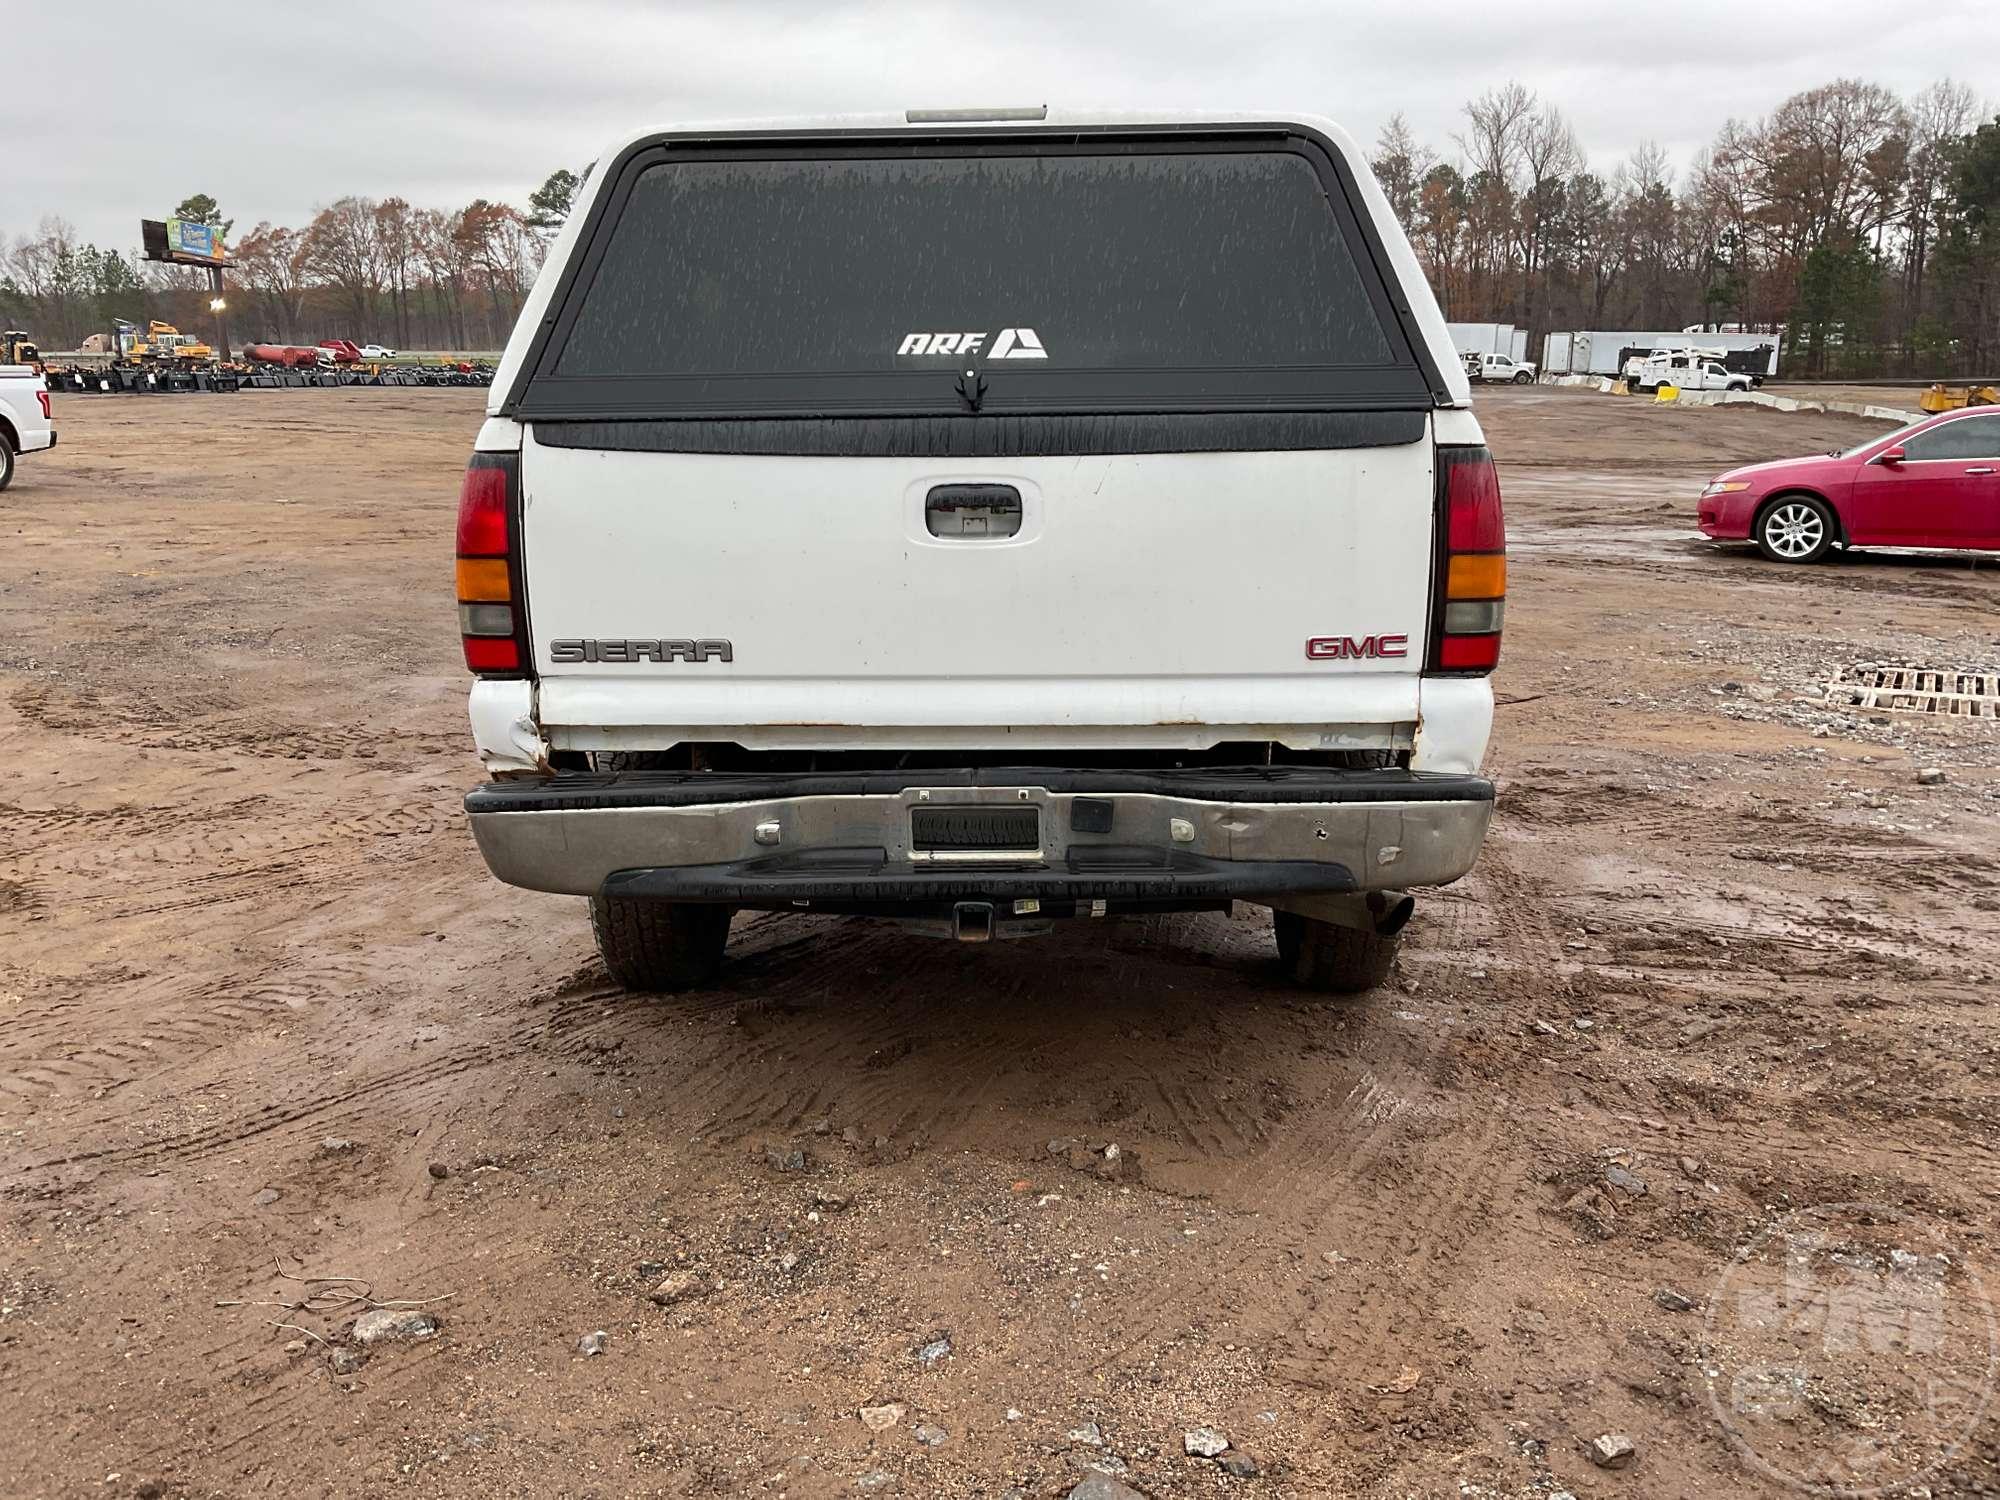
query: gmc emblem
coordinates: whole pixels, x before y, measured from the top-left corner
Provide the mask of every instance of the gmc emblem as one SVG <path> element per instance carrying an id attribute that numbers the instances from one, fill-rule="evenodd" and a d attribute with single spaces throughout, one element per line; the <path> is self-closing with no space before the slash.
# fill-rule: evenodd
<path id="1" fill-rule="evenodd" d="M 1408 636 L 1404 634 L 1383 634 L 1359 637 L 1313 637 L 1306 643 L 1306 654 L 1309 660 L 1380 659 L 1408 657 Z"/>

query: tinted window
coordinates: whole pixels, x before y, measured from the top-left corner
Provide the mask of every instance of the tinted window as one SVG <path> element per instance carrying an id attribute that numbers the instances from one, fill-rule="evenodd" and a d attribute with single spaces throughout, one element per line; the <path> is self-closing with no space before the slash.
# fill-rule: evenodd
<path id="1" fill-rule="evenodd" d="M 1917 461 L 2000 457 L 2000 416 L 1980 416 L 1952 420 L 1908 438 L 1904 444 L 1907 457 Z"/>
<path id="2" fill-rule="evenodd" d="M 1002 350 L 1005 329 L 1029 329 L 1052 371 L 1392 365 L 1394 348 L 1313 165 L 1292 152 L 1261 153 L 687 162 L 652 166 L 639 176 L 553 372 L 559 376 L 828 374 L 961 365 L 960 340 L 936 335 L 976 335 L 975 360 L 1018 370 L 1035 354 L 1018 332 Z"/>

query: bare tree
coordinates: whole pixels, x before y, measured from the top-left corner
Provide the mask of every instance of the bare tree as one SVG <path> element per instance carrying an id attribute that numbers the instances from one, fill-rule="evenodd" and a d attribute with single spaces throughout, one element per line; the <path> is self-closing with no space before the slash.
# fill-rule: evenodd
<path id="1" fill-rule="evenodd" d="M 34 235 L 17 238 L 7 255 L 4 269 L 8 281 L 18 288 L 24 299 L 42 308 L 49 324 L 47 334 L 59 343 L 74 343 L 86 319 L 88 270 L 74 226 L 57 214 L 42 218 Z"/>
<path id="2" fill-rule="evenodd" d="M 1978 104 L 1971 87 L 1947 78 L 1934 83 L 1915 96 L 1910 105 L 1910 143 L 1904 226 L 1906 302 L 1912 322 L 1921 312 L 1926 272 L 1948 196 L 1951 146 L 1971 128 Z"/>
<path id="3" fill-rule="evenodd" d="M 395 321 L 395 340 L 399 346 L 409 343 L 408 291 L 416 257 L 415 239 L 411 205 L 401 197 L 391 197 L 377 205 L 374 212 L 374 234 Z"/>
<path id="4" fill-rule="evenodd" d="M 1536 95 L 1516 80 L 1488 90 L 1462 107 L 1468 123 L 1467 131 L 1453 137 L 1467 158 L 1473 175 L 1485 175 L 1512 186 L 1523 143 L 1523 130 L 1536 113 Z"/>
<path id="5" fill-rule="evenodd" d="M 1421 186 L 1436 162 L 1434 154 L 1417 140 L 1399 111 L 1392 115 L 1381 131 L 1370 164 L 1398 221 L 1408 230 L 1415 222 Z"/>
<path id="6" fill-rule="evenodd" d="M 258 299 L 266 326 L 262 334 L 286 339 L 305 336 L 305 310 L 311 275 L 305 234 L 298 230 L 261 222 L 238 242 L 232 252 L 237 280 Z"/>
<path id="7" fill-rule="evenodd" d="M 318 212 L 306 232 L 308 261 L 315 274 L 342 294 L 354 332 L 365 338 L 385 281 L 383 257 L 376 222 L 376 202 L 365 197 L 345 196 Z"/>
<path id="8" fill-rule="evenodd" d="M 1562 216 L 1567 180 L 1583 169 L 1586 159 L 1572 127 L 1552 104 L 1525 120 L 1516 128 L 1520 176 L 1516 235 L 1521 273 L 1522 296 L 1521 323 L 1528 331 L 1532 347 L 1535 343 L 1538 288 L 1550 232 Z"/>
<path id="9" fill-rule="evenodd" d="M 460 211 L 452 232 L 466 263 L 485 280 L 489 295 L 488 341 L 497 343 L 506 318 L 505 309 L 518 306 L 546 248 L 546 242 L 530 229 L 523 214 L 509 206 L 479 199 Z"/>
<path id="10" fill-rule="evenodd" d="M 440 329 L 440 340 L 460 349 L 467 347 L 463 303 L 467 266 L 462 248 L 454 231 L 457 216 L 438 209 L 422 209 L 415 212 L 411 223 L 415 252 L 422 264 Z"/>

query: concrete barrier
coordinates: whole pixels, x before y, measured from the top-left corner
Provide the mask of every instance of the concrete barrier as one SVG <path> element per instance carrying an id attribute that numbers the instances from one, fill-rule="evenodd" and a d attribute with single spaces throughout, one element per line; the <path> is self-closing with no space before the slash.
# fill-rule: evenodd
<path id="1" fill-rule="evenodd" d="M 1681 389 L 1675 404 L 1690 406 L 1706 406 L 1743 403 L 1766 406 L 1782 412 L 1835 412 L 1902 424 L 1922 415 L 1918 408 L 1895 408 L 1877 404 L 1836 401 L 1816 401 L 1772 394 L 1762 391 L 1705 391 Z M 1557 386 L 1586 388 L 1609 394 L 1614 386 L 1611 379 L 1594 375 L 1562 374 L 1547 377 L 1543 383 Z"/>

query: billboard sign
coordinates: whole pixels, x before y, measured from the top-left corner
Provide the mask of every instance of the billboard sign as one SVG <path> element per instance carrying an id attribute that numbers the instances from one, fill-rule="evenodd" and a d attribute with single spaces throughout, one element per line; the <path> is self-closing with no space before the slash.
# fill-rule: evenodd
<path id="1" fill-rule="evenodd" d="M 221 233 L 218 227 L 179 219 L 168 219 L 166 223 L 169 248 L 183 254 L 210 260 L 222 259 L 224 253 Z"/>
<path id="2" fill-rule="evenodd" d="M 142 221 L 142 241 L 146 257 L 152 260 L 186 264 L 220 266 L 227 264 L 226 248 L 221 227 L 178 218 L 170 218 L 163 221 Z"/>

